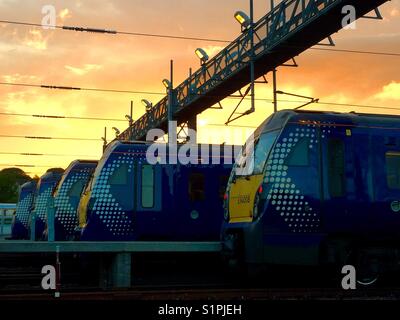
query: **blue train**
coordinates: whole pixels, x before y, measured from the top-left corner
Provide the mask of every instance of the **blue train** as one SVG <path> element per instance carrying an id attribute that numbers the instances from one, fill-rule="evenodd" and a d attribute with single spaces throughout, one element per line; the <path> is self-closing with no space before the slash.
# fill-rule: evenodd
<path id="1" fill-rule="evenodd" d="M 77 216 L 77 210 L 82 192 L 92 175 L 97 165 L 98 161 L 78 160 L 74 160 L 65 171 L 54 193 L 54 237 L 56 241 L 68 240 L 72 240 L 78 223 Z M 49 223 L 49 217 L 47 221 Z"/>
<path id="2" fill-rule="evenodd" d="M 79 207 L 79 220 L 81 231 L 80 240 L 123 241 L 128 240 L 218 240 L 223 216 L 223 197 L 228 179 L 234 162 L 233 147 L 230 152 L 226 152 L 222 156 L 222 150 L 229 150 L 229 146 L 197 146 L 204 149 L 208 147 L 207 156 L 212 152 L 214 161 L 202 161 L 200 156 L 191 154 L 200 164 L 149 164 L 146 155 L 150 148 L 160 148 L 161 152 L 157 153 L 157 159 L 167 158 L 174 153 L 164 144 L 135 143 L 115 141 L 108 146 L 95 171 L 94 175 L 83 194 Z M 184 146 L 179 146 L 178 151 L 183 150 Z"/>
<path id="3" fill-rule="evenodd" d="M 61 179 L 64 170 L 60 169 L 49 169 L 40 179 L 38 183 L 37 188 L 33 210 L 31 211 L 30 216 L 28 223 L 29 230 L 29 234 L 34 233 L 35 240 L 41 240 L 45 238 L 45 234 L 47 219 L 47 209 L 49 201 L 53 196 L 53 194 L 57 185 Z"/>
<path id="4" fill-rule="evenodd" d="M 31 181 L 27 182 L 20 187 L 19 194 L 19 199 L 17 205 L 17 209 L 12 223 L 11 234 L 11 239 L 18 240 L 29 239 L 28 231 L 29 227 L 28 222 L 29 224 L 30 215 L 34 205 L 37 183 L 34 179 Z"/>
<path id="5" fill-rule="evenodd" d="M 241 156 L 231 174 L 225 198 L 225 221 L 222 228 L 222 237 L 225 257 L 250 267 L 272 264 L 340 266 L 351 264 L 356 266 L 359 282 L 365 284 L 373 283 L 381 272 L 393 269 L 398 263 L 400 236 L 400 116 L 350 113 L 287 111 L 278 112 L 267 119 L 256 131 L 253 139 L 243 147 Z M 246 166 L 251 170 L 240 170 Z"/>

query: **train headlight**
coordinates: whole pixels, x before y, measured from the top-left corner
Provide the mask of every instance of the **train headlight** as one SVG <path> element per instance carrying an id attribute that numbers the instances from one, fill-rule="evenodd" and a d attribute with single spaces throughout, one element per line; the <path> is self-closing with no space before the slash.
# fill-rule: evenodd
<path id="1" fill-rule="evenodd" d="M 229 195 L 227 191 L 224 195 L 223 200 L 224 217 L 224 218 L 227 222 L 229 219 Z"/>
<path id="2" fill-rule="evenodd" d="M 227 208 L 224 208 L 224 219 L 227 221 L 229 221 L 229 212 Z"/>
<path id="3" fill-rule="evenodd" d="M 253 218 L 257 218 L 261 214 L 263 209 L 264 209 L 265 202 L 267 198 L 267 188 L 266 183 L 262 183 L 257 190 L 255 197 L 254 203 L 253 214 Z"/>
<path id="4" fill-rule="evenodd" d="M 258 191 L 255 197 L 253 211 L 253 218 L 258 218 L 259 214 L 259 198 Z"/>

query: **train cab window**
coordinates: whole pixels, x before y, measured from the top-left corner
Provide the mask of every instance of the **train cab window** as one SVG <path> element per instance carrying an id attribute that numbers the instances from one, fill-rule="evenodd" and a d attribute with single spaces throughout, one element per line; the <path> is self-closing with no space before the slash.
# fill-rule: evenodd
<path id="1" fill-rule="evenodd" d="M 128 166 L 127 164 L 122 164 L 122 165 L 115 169 L 113 173 L 110 177 L 108 181 L 109 184 L 112 185 L 125 185 L 127 184 Z"/>
<path id="2" fill-rule="evenodd" d="M 60 187 L 61 187 L 61 180 L 59 180 L 59 181 L 53 184 L 52 189 L 51 195 L 54 197 L 58 192 Z"/>
<path id="3" fill-rule="evenodd" d="M 80 197 L 81 193 L 85 183 L 83 180 L 79 180 L 75 182 L 68 191 L 68 193 L 67 193 L 69 197 Z"/>
<path id="4" fill-rule="evenodd" d="M 92 190 L 93 189 L 94 173 L 92 173 L 92 174 L 86 183 L 84 187 L 84 191 L 87 192 Z"/>
<path id="5" fill-rule="evenodd" d="M 345 193 L 345 187 L 346 183 L 345 178 L 345 149 L 344 142 L 339 139 L 330 139 L 328 142 L 328 170 L 329 188 L 329 192 L 332 197 L 342 197 Z"/>
<path id="6" fill-rule="evenodd" d="M 204 185 L 205 187 L 204 175 L 200 173 L 193 173 L 190 175 L 189 182 L 189 197 L 191 201 L 201 201 L 205 199 L 205 190 Z"/>
<path id="7" fill-rule="evenodd" d="M 263 133 L 258 140 L 253 143 L 252 136 L 242 148 L 241 154 L 237 162 L 237 167 L 241 169 L 241 175 L 245 175 L 260 174 L 262 173 L 267 159 L 273 145 L 278 135 L 279 131 L 272 131 L 274 132 Z"/>
<path id="8" fill-rule="evenodd" d="M 253 167 L 249 168 L 249 161 L 251 161 L 253 155 L 252 151 L 252 147 L 250 146 L 249 142 L 246 142 L 244 146 L 242 148 L 240 152 L 240 154 L 236 163 L 236 169 L 240 169 L 241 175 L 250 175 L 252 172 Z"/>
<path id="9" fill-rule="evenodd" d="M 274 131 L 274 132 L 263 133 L 260 137 L 260 138 L 256 143 L 255 149 L 254 170 L 253 174 L 261 174 L 263 171 L 265 164 L 270 152 L 273 145 L 278 135 L 278 131 Z"/>
<path id="10" fill-rule="evenodd" d="M 94 175 L 92 174 L 88 181 L 86 183 L 84 187 L 84 193 L 87 194 L 87 193 L 92 191 L 93 187 Z"/>
<path id="11" fill-rule="evenodd" d="M 145 165 L 142 167 L 141 196 L 142 208 L 150 208 L 154 207 L 154 191 L 155 182 L 154 167 L 151 165 Z"/>
<path id="12" fill-rule="evenodd" d="M 309 139 L 307 138 L 303 138 L 298 142 L 292 150 L 287 157 L 285 161 L 285 165 L 290 166 L 308 166 L 309 164 L 310 159 L 309 152 Z"/>
<path id="13" fill-rule="evenodd" d="M 386 163 L 387 183 L 389 189 L 400 189 L 400 152 L 387 152 L 386 155 Z"/>

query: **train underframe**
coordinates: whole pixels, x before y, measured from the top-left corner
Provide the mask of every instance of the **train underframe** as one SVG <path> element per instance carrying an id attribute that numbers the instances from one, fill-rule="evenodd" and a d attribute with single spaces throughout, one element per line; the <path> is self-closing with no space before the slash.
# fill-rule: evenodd
<path id="1" fill-rule="evenodd" d="M 395 236 L 391 237 L 368 237 L 364 235 L 334 234 L 319 234 L 315 239 L 320 239 L 306 246 L 281 244 L 277 243 L 273 244 L 264 242 L 264 235 L 261 225 L 251 224 L 246 227 L 234 227 L 226 228 L 222 234 L 222 241 L 223 245 L 222 256 L 229 267 L 246 272 L 250 277 L 256 269 L 257 276 L 261 272 L 268 272 L 268 266 L 290 266 L 317 267 L 329 277 L 335 275 L 343 277 L 341 270 L 346 265 L 353 265 L 356 271 L 357 282 L 362 285 L 372 285 L 379 279 L 389 274 L 395 274 L 400 276 L 400 238 Z"/>

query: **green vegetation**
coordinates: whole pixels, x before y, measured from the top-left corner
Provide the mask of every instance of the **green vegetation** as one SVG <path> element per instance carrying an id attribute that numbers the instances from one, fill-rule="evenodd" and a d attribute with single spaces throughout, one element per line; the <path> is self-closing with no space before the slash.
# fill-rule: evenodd
<path id="1" fill-rule="evenodd" d="M 33 179 L 27 175 L 24 171 L 18 168 L 8 168 L 0 171 L 0 203 L 16 203 L 18 200 L 18 196 L 19 186 Z"/>

